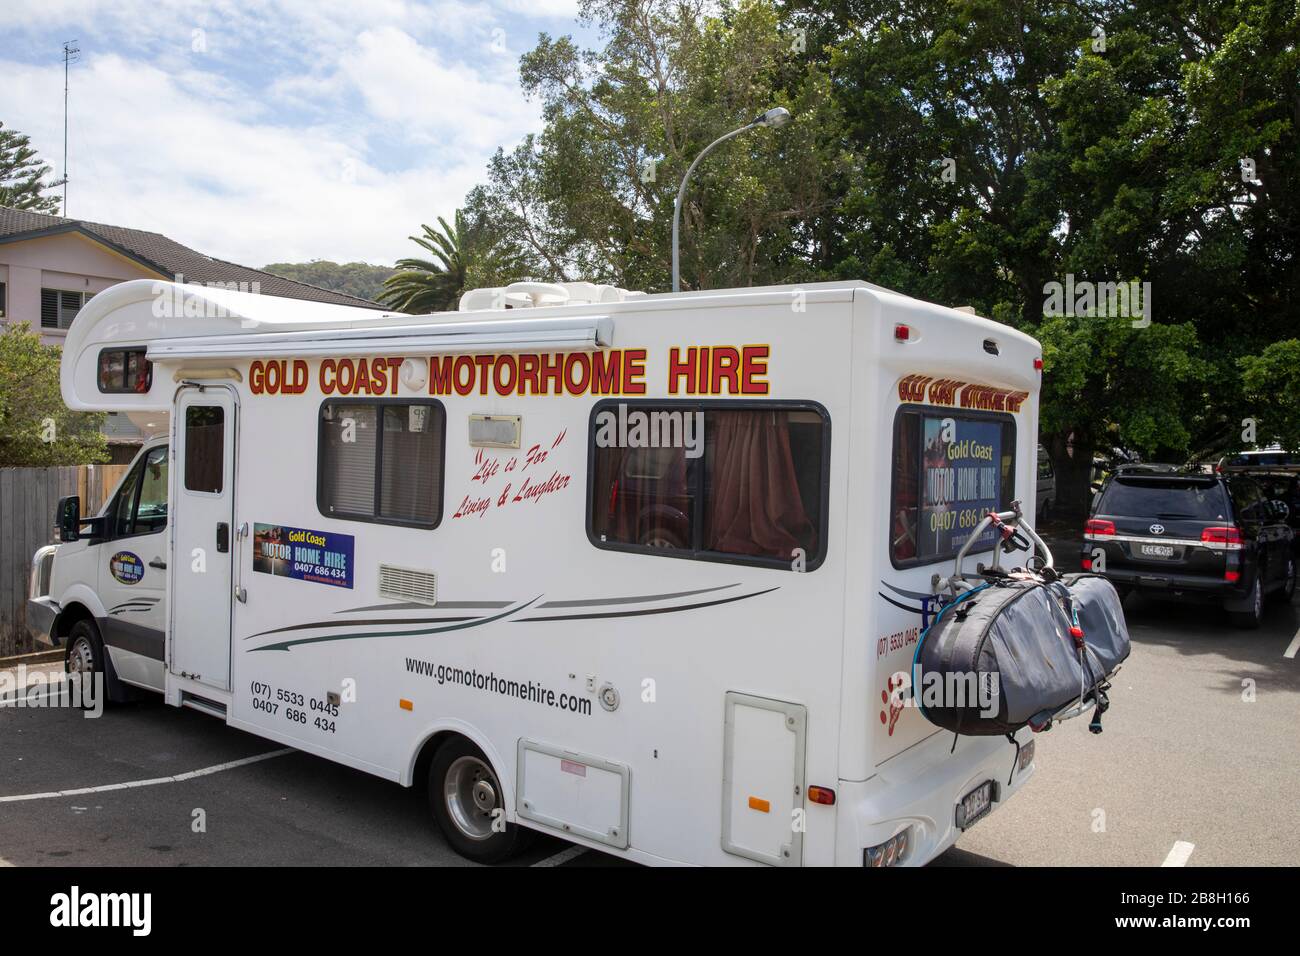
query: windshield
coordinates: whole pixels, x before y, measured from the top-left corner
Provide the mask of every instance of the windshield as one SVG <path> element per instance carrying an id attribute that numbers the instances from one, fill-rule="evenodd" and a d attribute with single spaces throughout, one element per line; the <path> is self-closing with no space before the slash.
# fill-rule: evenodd
<path id="1" fill-rule="evenodd" d="M 1215 521 L 1226 519 L 1227 507 L 1224 492 L 1218 483 L 1206 484 L 1177 481 L 1166 482 L 1149 480 L 1135 481 L 1115 479 L 1107 490 L 1098 508 L 1098 513 L 1110 515 Z"/>

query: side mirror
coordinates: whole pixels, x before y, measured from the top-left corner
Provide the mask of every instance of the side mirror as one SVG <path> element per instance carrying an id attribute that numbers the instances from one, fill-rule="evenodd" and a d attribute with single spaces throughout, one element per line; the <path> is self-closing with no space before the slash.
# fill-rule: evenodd
<path id="1" fill-rule="evenodd" d="M 81 523 L 80 512 L 80 497 L 75 495 L 59 499 L 56 510 L 56 520 L 60 542 L 73 542 L 79 540 Z"/>

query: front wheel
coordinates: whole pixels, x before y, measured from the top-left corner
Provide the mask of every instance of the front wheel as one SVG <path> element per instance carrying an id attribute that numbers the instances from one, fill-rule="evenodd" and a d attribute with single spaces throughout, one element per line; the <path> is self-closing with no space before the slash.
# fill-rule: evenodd
<path id="1" fill-rule="evenodd" d="M 454 849 L 464 857 L 480 863 L 498 863 L 524 847 L 527 831 L 506 822 L 503 792 L 497 776 L 482 751 L 465 738 L 457 737 L 449 740 L 438 749 L 430 766 L 429 795 L 432 813 L 438 826 Z"/>
<path id="2" fill-rule="evenodd" d="M 93 623 L 88 620 L 77 621 L 69 633 L 67 655 L 65 661 L 65 669 L 69 678 L 91 682 L 89 687 L 99 686 L 94 692 L 102 693 L 106 687 L 105 652 L 102 641 Z M 87 701 L 85 706 L 92 706 L 94 701 Z"/>
<path id="3" fill-rule="evenodd" d="M 1256 629 L 1260 627 L 1263 617 L 1263 593 L 1260 575 L 1256 573 L 1251 594 L 1249 607 L 1244 611 L 1229 611 L 1229 617 L 1237 627 L 1245 629 Z"/>
<path id="4" fill-rule="evenodd" d="M 1285 603 L 1290 603 L 1295 593 L 1297 571 L 1295 557 L 1288 555 L 1286 562 L 1285 576 L 1282 588 L 1277 593 L 1279 600 Z"/>

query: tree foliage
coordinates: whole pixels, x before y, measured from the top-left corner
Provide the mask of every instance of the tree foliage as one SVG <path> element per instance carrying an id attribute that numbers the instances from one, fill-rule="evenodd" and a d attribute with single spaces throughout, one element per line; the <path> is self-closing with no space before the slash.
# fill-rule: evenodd
<path id="1" fill-rule="evenodd" d="M 384 281 L 397 271 L 391 267 L 358 262 L 342 264 L 326 260 L 314 260 L 306 263 L 274 263 L 262 267 L 266 272 L 321 288 L 373 300 L 382 292 Z"/>
<path id="2" fill-rule="evenodd" d="M 102 433 L 104 414 L 73 412 L 64 405 L 60 389 L 60 349 L 56 346 L 43 345 L 38 334 L 25 323 L 11 323 L 0 330 L 0 467 L 44 467 L 102 462 L 109 458 Z"/>
<path id="3" fill-rule="evenodd" d="M 422 236 L 409 238 L 429 254 L 431 258 L 404 258 L 397 261 L 397 271 L 385 281 L 379 301 L 405 312 L 419 314 L 455 309 L 461 293 L 467 289 L 500 285 L 525 277 L 526 259 L 510 244 L 502 240 L 481 221 L 471 221 L 462 210 L 456 210 L 451 226 L 440 216 L 438 231 L 424 224 Z"/>
<path id="4" fill-rule="evenodd" d="M 528 258 L 538 278 L 584 278 L 654 291 L 668 288 L 672 200 L 687 165 L 709 142 L 772 105 L 786 105 L 796 118 L 785 130 L 748 132 L 711 153 L 693 176 L 683 221 L 683 285 L 687 288 L 862 278 L 930 301 L 966 306 L 1039 337 L 1045 350 L 1042 432 L 1066 485 L 1062 504 L 1083 507 L 1093 449 L 1124 446 L 1164 460 L 1213 455 L 1239 441 L 1240 422 L 1272 389 L 1275 401 L 1300 403 L 1286 374 L 1300 322 L 1300 10 L 1292 0 L 788 0 L 584 0 L 581 16 L 601 39 L 594 50 L 544 34 L 520 62 L 523 88 L 542 103 L 544 130 L 494 158 L 466 206 Z M 1146 316 L 1047 314 L 1048 288 L 1065 283 L 1147 283 Z M 1279 440 L 1295 434 L 1273 407 Z"/>
<path id="5" fill-rule="evenodd" d="M 43 194 L 52 186 L 45 180 L 51 173 L 50 167 L 42 161 L 31 146 L 29 136 L 4 128 L 4 123 L 0 121 L 0 206 L 34 211 L 44 213 L 57 213 L 60 204 L 56 197 Z"/>

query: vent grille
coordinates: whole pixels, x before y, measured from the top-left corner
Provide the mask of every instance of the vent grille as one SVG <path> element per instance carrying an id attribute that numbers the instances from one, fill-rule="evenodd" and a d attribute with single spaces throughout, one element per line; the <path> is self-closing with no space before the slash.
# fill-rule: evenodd
<path id="1" fill-rule="evenodd" d="M 379 593 L 381 597 L 401 599 L 431 606 L 437 605 L 436 575 L 433 571 L 400 567 L 381 563 L 379 567 Z"/>

